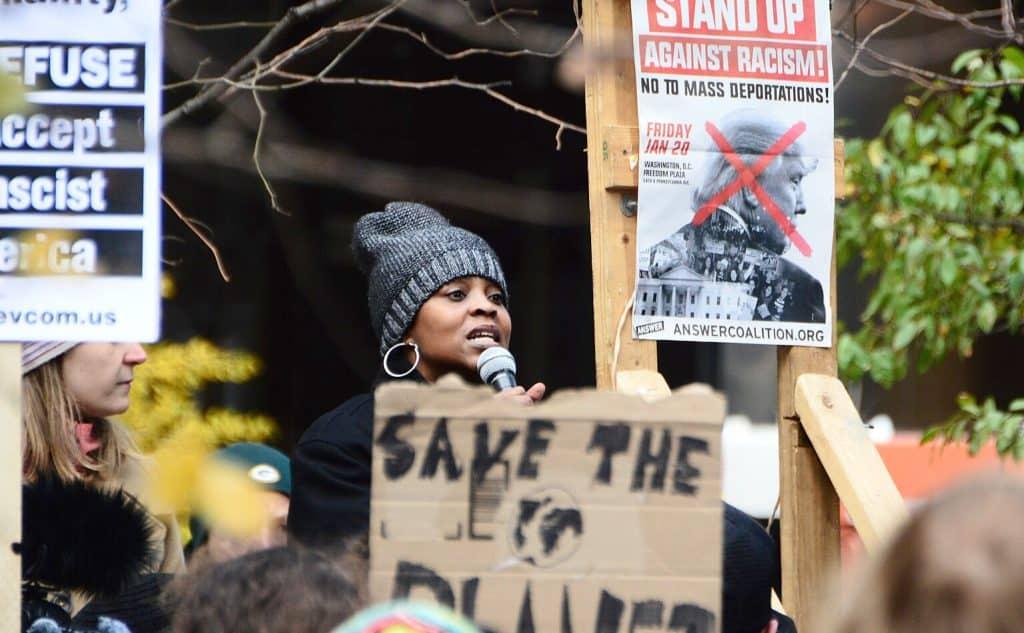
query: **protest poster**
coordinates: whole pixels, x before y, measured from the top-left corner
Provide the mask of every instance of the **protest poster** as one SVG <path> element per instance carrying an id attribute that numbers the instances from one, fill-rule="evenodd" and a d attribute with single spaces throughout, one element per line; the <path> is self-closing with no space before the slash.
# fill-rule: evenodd
<path id="1" fill-rule="evenodd" d="M 490 389 L 394 382 L 381 386 L 376 393 L 370 529 L 370 591 L 372 600 L 403 598 L 434 600 L 457 610 L 489 630 L 505 633 L 591 631 L 610 633 L 647 629 L 713 633 L 719 630 L 722 545 L 720 432 L 725 413 L 725 399 L 709 390 L 681 391 L 653 404 L 633 396 L 588 390 L 557 393 L 533 408 L 495 400 Z"/>
<path id="2" fill-rule="evenodd" d="M 159 138 L 162 67 L 161 3 L 136 0 L 90 0 L 55 2 L 0 0 L 0 71 L 12 77 L 26 90 L 26 109 L 0 115 L 0 340 L 19 341 L 42 340 L 116 340 L 155 341 L 159 334 L 160 300 L 160 161 Z"/>
<path id="3" fill-rule="evenodd" d="M 632 0 L 633 39 L 637 84 L 640 141 L 637 246 L 637 283 L 633 322 L 635 338 L 829 347 L 832 340 L 833 317 L 829 303 L 834 215 L 834 117 L 829 6 L 825 0 Z"/>

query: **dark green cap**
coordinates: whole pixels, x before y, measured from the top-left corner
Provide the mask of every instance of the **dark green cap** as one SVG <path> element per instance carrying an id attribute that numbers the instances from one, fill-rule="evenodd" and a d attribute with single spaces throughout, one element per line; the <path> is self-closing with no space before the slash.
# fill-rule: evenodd
<path id="1" fill-rule="evenodd" d="M 256 443 L 237 443 L 221 449 L 214 453 L 214 458 L 223 460 L 237 464 L 243 468 L 250 479 L 268 490 L 278 492 L 290 497 L 291 491 L 291 475 L 289 459 L 285 454 L 267 445 Z"/>

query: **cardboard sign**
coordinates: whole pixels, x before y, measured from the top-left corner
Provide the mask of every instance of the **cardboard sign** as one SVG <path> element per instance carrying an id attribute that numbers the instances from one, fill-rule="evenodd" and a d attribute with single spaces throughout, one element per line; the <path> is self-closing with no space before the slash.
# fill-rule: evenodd
<path id="1" fill-rule="evenodd" d="M 637 289 L 633 320 L 635 338 L 828 347 L 832 343 L 832 315 L 829 303 L 834 219 L 834 123 L 829 2 L 816 0 L 631 0 L 640 138 L 638 170 Z"/>
<path id="2" fill-rule="evenodd" d="M 138 0 L 96 0 L 77 2 L 27 2 L 0 1 L 0 71 L 11 75 L 26 89 L 29 106 L 25 111 L 0 115 L 0 340 L 122 340 L 155 341 L 159 336 L 160 213 L 159 128 L 162 67 L 161 3 Z"/>
<path id="3" fill-rule="evenodd" d="M 495 400 L 490 390 L 396 382 L 380 386 L 376 395 L 370 535 L 371 558 L 370 591 L 374 601 L 405 597 L 438 601 L 464 613 L 485 628 L 503 633 L 662 630 L 711 633 L 718 630 L 721 587 L 722 520 L 719 428 L 726 412 L 724 398 L 712 393 L 679 393 L 653 404 L 622 394 L 587 391 L 557 393 L 540 406 L 523 407 Z"/>

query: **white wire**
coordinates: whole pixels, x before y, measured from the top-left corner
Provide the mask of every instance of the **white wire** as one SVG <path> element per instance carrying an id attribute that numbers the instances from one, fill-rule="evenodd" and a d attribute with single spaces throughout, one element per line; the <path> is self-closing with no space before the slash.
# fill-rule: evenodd
<path id="1" fill-rule="evenodd" d="M 613 355 L 611 369 L 611 378 L 613 390 L 617 390 L 617 370 L 619 358 L 621 350 L 622 330 L 628 315 L 633 307 L 637 290 L 637 286 L 635 284 L 633 290 L 622 311 L 618 321 L 613 351 Z"/>

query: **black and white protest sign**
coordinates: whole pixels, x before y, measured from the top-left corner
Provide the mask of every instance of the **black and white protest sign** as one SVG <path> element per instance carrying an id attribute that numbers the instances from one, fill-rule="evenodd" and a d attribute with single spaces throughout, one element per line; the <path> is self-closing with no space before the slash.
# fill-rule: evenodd
<path id="1" fill-rule="evenodd" d="M 632 0 L 640 139 L 637 244 L 637 289 L 633 323 L 636 338 L 829 347 L 833 318 L 829 304 L 834 207 L 834 137 L 829 3 L 822 0 Z"/>
<path id="2" fill-rule="evenodd" d="M 0 114 L 0 340 L 157 340 L 159 333 L 159 275 L 160 185 L 159 132 L 162 45 L 159 2 L 139 0 L 68 0 L 58 1 L 0 0 L 0 71 L 13 77 L 26 90 L 27 107 L 19 112 Z"/>

